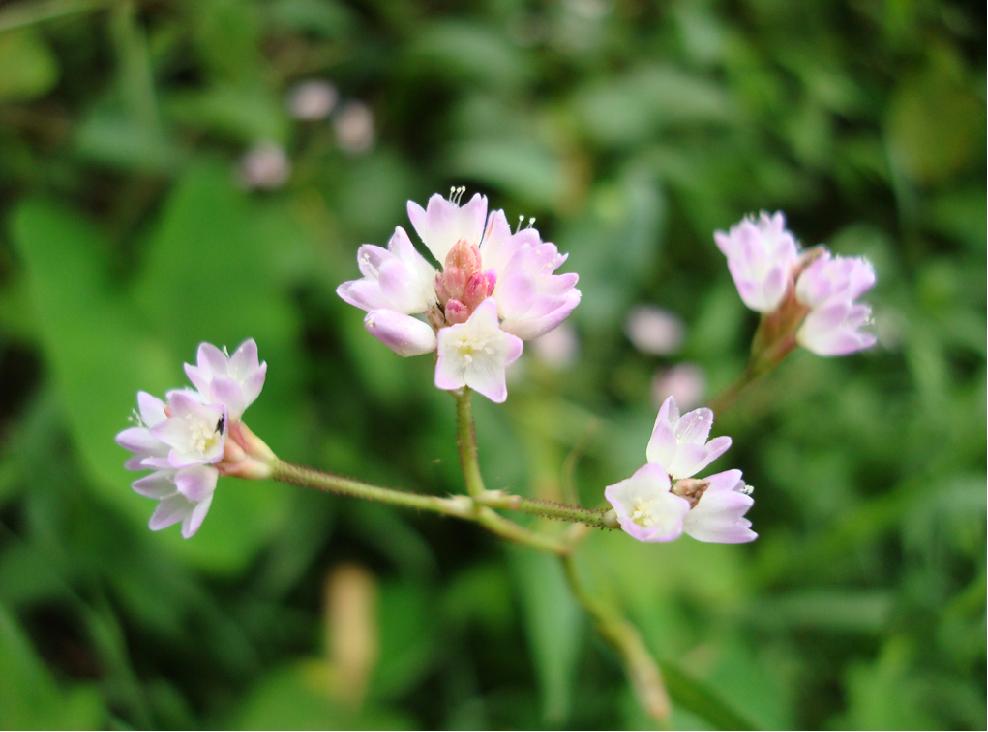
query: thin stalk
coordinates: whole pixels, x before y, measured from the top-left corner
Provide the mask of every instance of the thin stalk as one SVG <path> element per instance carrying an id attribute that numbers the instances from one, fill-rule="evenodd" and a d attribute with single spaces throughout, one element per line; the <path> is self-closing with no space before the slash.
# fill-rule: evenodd
<path id="1" fill-rule="evenodd" d="M 477 452 L 476 434 L 472 414 L 471 401 L 471 390 L 465 386 L 462 391 L 456 395 L 457 407 L 457 440 L 465 486 L 469 495 L 476 498 L 486 491 L 479 467 Z"/>
<path id="2" fill-rule="evenodd" d="M 670 701 L 658 665 L 649 653 L 637 628 L 610 606 L 601 602 L 586 589 L 582 582 L 573 555 L 564 555 L 560 560 L 563 566 L 565 577 L 574 596 L 595 622 L 598 631 L 619 655 L 639 702 L 648 715 L 660 723 L 667 723 L 671 712 Z"/>
<path id="3" fill-rule="evenodd" d="M 469 517 L 472 507 L 469 502 L 455 497 L 442 497 L 398 490 L 361 482 L 333 474 L 278 460 L 272 467 L 272 478 L 277 481 L 311 488 L 339 495 L 352 497 L 385 504 L 431 511 L 437 513 L 463 518 Z"/>
<path id="4" fill-rule="evenodd" d="M 443 497 L 398 490 L 357 481 L 311 468 L 277 460 L 272 467 L 272 478 L 280 482 L 312 488 L 326 492 L 385 504 L 428 511 L 461 519 L 481 526 L 502 538 L 539 550 L 561 555 L 569 551 L 568 545 L 557 539 L 531 531 L 508 520 L 494 512 L 491 508 L 477 504 L 466 496 Z"/>
<path id="5" fill-rule="evenodd" d="M 618 524 L 616 518 L 607 508 L 591 508 L 536 499 L 531 499 L 498 491 L 488 491 L 474 498 L 479 503 L 489 507 L 522 512 L 546 518 L 581 524 L 597 528 L 616 528 Z"/>

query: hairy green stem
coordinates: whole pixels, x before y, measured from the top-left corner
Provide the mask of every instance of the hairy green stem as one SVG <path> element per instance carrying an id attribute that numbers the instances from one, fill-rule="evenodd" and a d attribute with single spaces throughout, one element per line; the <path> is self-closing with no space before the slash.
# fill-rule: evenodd
<path id="1" fill-rule="evenodd" d="M 456 396 L 457 406 L 457 441 L 461 462 L 462 471 L 467 492 L 471 497 L 477 497 L 485 492 L 484 482 L 479 468 L 475 430 L 470 399 L 472 390 L 465 386 Z"/>
<path id="2" fill-rule="evenodd" d="M 466 495 L 444 497 L 403 491 L 362 482 L 303 466 L 280 461 L 273 462 L 271 478 L 280 482 L 308 487 L 327 492 L 395 506 L 424 510 L 461 519 L 481 526 L 503 538 L 539 550 L 561 555 L 570 550 L 566 543 L 553 537 L 533 532 L 506 519 L 495 512 L 489 507 L 478 504 Z"/>
<path id="3" fill-rule="evenodd" d="M 658 666 L 646 647 L 638 629 L 610 606 L 592 595 L 583 585 L 573 555 L 565 555 L 560 558 L 569 587 L 580 604 L 595 622 L 598 631 L 619 655 L 639 702 L 649 716 L 662 723 L 668 722 L 671 711 L 670 701 Z"/>
<path id="4" fill-rule="evenodd" d="M 385 504 L 425 510 L 461 518 L 469 518 L 473 510 L 470 502 L 460 497 L 443 497 L 403 491 L 365 483 L 315 469 L 278 460 L 272 465 L 272 478 L 280 482 L 313 488 L 323 491 Z"/>
<path id="5" fill-rule="evenodd" d="M 619 523 L 611 510 L 603 508 L 591 508 L 537 499 L 531 499 L 499 491 L 487 491 L 474 498 L 477 502 L 489 507 L 522 512 L 546 518 L 581 524 L 597 528 L 616 528 Z"/>

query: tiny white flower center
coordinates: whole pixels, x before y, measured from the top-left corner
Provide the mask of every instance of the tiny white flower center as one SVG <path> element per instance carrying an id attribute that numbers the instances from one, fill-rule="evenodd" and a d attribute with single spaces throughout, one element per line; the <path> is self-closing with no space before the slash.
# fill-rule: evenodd
<path id="1" fill-rule="evenodd" d="M 632 521 L 636 524 L 646 528 L 654 526 L 656 522 L 649 503 L 642 499 L 640 499 L 633 504 L 630 514 Z"/>
<path id="2" fill-rule="evenodd" d="M 204 419 L 190 416 L 187 420 L 188 426 L 189 442 L 193 451 L 201 455 L 205 455 L 217 446 L 222 436 L 220 425 L 212 423 Z"/>
<path id="3" fill-rule="evenodd" d="M 455 345 L 456 350 L 460 357 L 466 364 L 470 364 L 476 355 L 485 356 L 494 356 L 494 349 L 491 337 L 468 334 L 461 334 L 457 339 Z"/>

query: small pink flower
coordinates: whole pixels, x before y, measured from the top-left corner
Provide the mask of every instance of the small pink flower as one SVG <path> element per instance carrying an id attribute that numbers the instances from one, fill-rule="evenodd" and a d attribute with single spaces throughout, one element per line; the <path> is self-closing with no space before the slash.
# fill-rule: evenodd
<path id="1" fill-rule="evenodd" d="M 267 364 L 259 361 L 256 343 L 252 338 L 241 343 L 231 357 L 210 343 L 203 343 L 197 348 L 197 365 L 185 364 L 185 371 L 204 401 L 224 405 L 228 417 L 233 420 L 238 419 L 260 394 L 266 375 Z"/>
<path id="2" fill-rule="evenodd" d="M 143 464 L 161 468 L 181 468 L 193 465 L 216 463 L 223 458 L 227 413 L 222 405 L 204 403 L 200 395 L 188 390 L 175 390 L 167 393 L 166 419 L 150 429 L 152 435 L 168 446 L 168 453 L 165 459 L 149 458 Z"/>
<path id="3" fill-rule="evenodd" d="M 165 402 L 143 391 L 137 393 L 138 410 L 135 414 L 138 425 L 124 430 L 116 435 L 116 442 L 134 454 L 124 465 L 128 470 L 140 470 L 149 466 L 144 462 L 150 459 L 166 460 L 170 447 L 150 430 L 166 420 Z"/>
<path id="4" fill-rule="evenodd" d="M 727 436 L 706 442 L 714 416 L 709 409 L 697 409 L 680 417 L 674 400 L 670 397 L 661 407 L 647 450 L 647 463 L 630 478 L 605 488 L 605 496 L 612 506 L 622 528 L 635 539 L 646 542 L 671 541 L 686 533 L 699 541 L 721 543 L 740 543 L 753 541 L 757 536 L 744 516 L 754 502 L 750 495 L 753 489 L 741 481 L 741 470 L 729 470 L 704 478 L 690 477 L 729 449 L 731 441 Z"/>
<path id="5" fill-rule="evenodd" d="M 705 485 L 697 502 L 690 510 L 683 522 L 684 532 L 699 541 L 717 543 L 744 543 L 752 541 L 757 538 L 757 533 L 751 530 L 751 522 L 743 516 L 754 503 L 754 499 L 750 495 L 752 488 L 741 480 L 741 470 L 728 470 L 700 480 Z"/>
<path id="6" fill-rule="evenodd" d="M 359 248 L 357 258 L 358 266 L 363 277 L 358 280 L 344 282 L 336 291 L 345 302 L 366 311 L 387 309 L 409 314 L 426 312 L 436 301 L 435 286 L 435 270 L 415 248 L 402 227 L 397 227 L 386 248 L 365 244 Z"/>
<path id="7" fill-rule="evenodd" d="M 829 251 L 825 250 L 800 273 L 795 288 L 796 299 L 810 310 L 796 333 L 797 342 L 811 352 L 825 356 L 845 355 L 871 347 L 876 343 L 876 335 L 863 329 L 872 322 L 870 306 L 854 303 L 855 299 L 874 286 L 876 279 L 874 269 L 868 260 L 862 257 L 852 258 L 831 255 Z"/>
<path id="8" fill-rule="evenodd" d="M 437 262 L 444 263 L 449 252 L 458 242 L 463 241 L 468 245 L 479 246 L 484 230 L 488 204 L 486 196 L 476 194 L 465 204 L 459 204 L 463 193 L 462 189 L 456 189 L 449 200 L 435 193 L 428 201 L 427 208 L 423 209 L 419 204 L 409 201 L 407 205 L 407 215 L 418 235 L 432 253 Z"/>
<path id="9" fill-rule="evenodd" d="M 386 249 L 370 245 L 361 246 L 357 259 L 363 278 L 342 283 L 337 292 L 347 302 L 370 313 L 364 322 L 368 330 L 399 355 L 418 355 L 434 350 L 422 320 L 398 316 L 424 314 L 436 333 L 436 343 L 442 342 L 443 329 L 465 325 L 489 298 L 493 301 L 498 332 L 529 340 L 553 330 L 581 302 L 576 273 L 554 274 L 566 259 L 551 243 L 544 242 L 531 224 L 512 232 L 503 211 L 488 212 L 487 197 L 477 194 L 462 204 L 463 187 L 452 189 L 449 199 L 433 194 L 425 208 L 410 200 L 407 204 L 408 217 L 423 242 L 442 268 L 438 271 L 417 251 L 399 226 Z M 437 359 L 436 383 L 451 383 L 450 373 L 439 373 L 440 363 L 451 366 L 452 360 Z"/>
<path id="10" fill-rule="evenodd" d="M 231 475 L 248 479 L 269 478 L 276 456 L 240 419 L 242 412 L 259 395 L 266 372 L 266 364 L 258 362 L 256 344 L 250 338 L 231 357 L 209 343 L 200 344 L 196 366 L 185 364 L 186 372 L 199 391 L 184 389 L 169 391 L 164 402 L 141 390 L 137 396 L 136 426 L 121 431 L 116 437 L 117 442 L 133 455 L 124 465 L 129 469 L 155 471 L 133 483 L 135 492 L 160 501 L 148 525 L 155 531 L 180 522 L 183 536 L 188 539 L 198 530 L 210 506 L 219 475 Z"/>
<path id="11" fill-rule="evenodd" d="M 467 386 L 495 402 L 503 402 L 507 396 L 505 369 L 521 355 L 523 346 L 520 338 L 501 329 L 498 323 L 496 305 L 493 298 L 487 298 L 470 316 L 465 322 L 441 329 L 438 334 L 435 385 L 442 390 L 454 390 Z"/>
<path id="12" fill-rule="evenodd" d="M 680 416 L 675 398 L 670 396 L 662 405 L 655 421 L 651 437 L 646 448 L 646 457 L 649 462 L 666 466 L 671 476 L 676 479 L 691 477 L 722 455 L 730 448 L 732 441 L 730 437 L 723 436 L 707 441 L 713 422 L 713 412 L 706 408 L 697 409 Z"/>
<path id="13" fill-rule="evenodd" d="M 777 212 L 771 215 L 764 212 L 757 218 L 747 217 L 732 227 L 729 232 L 718 231 L 714 233 L 715 242 L 728 259 L 728 265 L 738 292 L 747 307 L 758 312 L 773 312 L 782 303 L 790 286 L 793 269 L 797 260 L 797 247 L 793 234 L 786 229 L 783 213 Z"/>
<path id="14" fill-rule="evenodd" d="M 181 530 L 184 538 L 191 538 L 200 527 L 211 505 L 219 474 L 218 469 L 210 465 L 196 465 L 174 470 L 160 470 L 133 483 L 134 490 L 141 495 L 158 500 L 159 504 L 149 520 L 149 528 L 155 532 L 177 523 L 183 524 Z"/>

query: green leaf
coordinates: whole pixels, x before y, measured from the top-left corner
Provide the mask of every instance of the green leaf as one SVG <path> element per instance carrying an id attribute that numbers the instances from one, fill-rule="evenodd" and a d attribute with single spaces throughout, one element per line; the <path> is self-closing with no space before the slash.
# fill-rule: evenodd
<path id="1" fill-rule="evenodd" d="M 49 49 L 40 34 L 31 29 L 20 30 L 0 33 L 0 101 L 9 100 L 31 99 L 42 96 L 52 89 L 57 82 L 59 73 L 56 57 Z"/>
<path id="2" fill-rule="evenodd" d="M 542 697 L 543 715 L 547 721 L 558 722 L 565 720 L 570 711 L 578 657 L 581 650 L 584 624 L 582 611 L 573 599 L 569 591 L 561 568 L 555 557 L 526 550 L 511 551 L 510 557 L 522 606 L 527 640 L 531 647 Z"/>
<path id="3" fill-rule="evenodd" d="M 106 723 L 105 710 L 96 688 L 80 685 L 63 688 L 56 683 L 12 615 L 0 604 L 0 678 L 4 679 L 0 687 L 0 727 L 7 729 L 58 729 L 62 728 L 93 729 L 104 727 Z"/>

